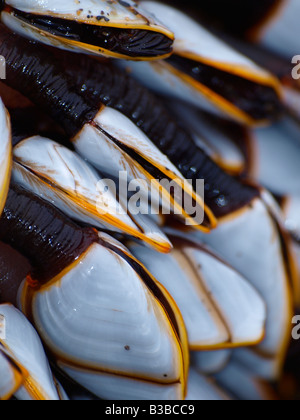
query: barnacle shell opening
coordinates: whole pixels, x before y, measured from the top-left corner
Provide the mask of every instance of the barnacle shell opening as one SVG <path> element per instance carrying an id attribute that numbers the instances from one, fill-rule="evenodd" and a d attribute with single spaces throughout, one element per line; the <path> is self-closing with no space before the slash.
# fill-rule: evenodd
<path id="1" fill-rule="evenodd" d="M 203 112 L 197 108 L 181 102 L 178 102 L 169 104 L 172 110 L 185 124 L 189 129 L 197 146 L 198 146 L 215 162 L 225 171 L 233 176 L 237 176 L 247 172 L 252 162 L 252 157 L 250 151 L 252 143 L 252 139 L 247 128 L 239 124 L 227 120 L 221 119 L 211 114 Z"/>
<path id="2" fill-rule="evenodd" d="M 214 380 L 202 375 L 192 366 L 189 373 L 188 394 L 186 400 L 189 401 L 229 401 L 233 399 L 229 395 L 217 385 Z"/>
<path id="3" fill-rule="evenodd" d="M 204 152 L 195 146 L 192 138 L 162 106 L 156 106 L 148 123 L 154 124 L 154 130 L 159 130 L 152 143 L 149 138 L 142 139 L 143 133 L 127 115 L 129 121 L 125 121 L 122 113 L 104 106 L 99 110 L 99 101 L 96 106 L 88 96 L 82 94 L 62 69 L 63 67 L 49 56 L 49 52 L 40 48 L 37 44 L 31 43 L 19 37 L 16 45 L 16 37 L 3 29 L 3 42 L 0 49 L 2 54 L 8 56 L 7 63 L 9 69 L 6 83 L 28 96 L 37 105 L 48 111 L 65 129 L 75 146 L 77 151 L 99 169 L 104 166 L 115 172 L 118 178 L 120 168 L 126 170 L 131 176 L 133 173 L 142 174 L 145 168 L 150 180 L 160 178 L 162 172 L 164 176 L 169 172 L 168 165 L 165 173 L 157 167 L 157 162 L 166 161 L 166 155 L 181 174 L 180 183 L 190 180 L 197 192 L 197 181 L 205 180 L 205 196 L 208 204 L 206 208 L 200 193 L 195 201 L 199 209 L 204 208 L 205 224 L 197 220 L 197 226 L 207 232 L 216 226 L 217 222 L 216 217 L 238 210 L 258 195 L 258 189 L 250 186 L 246 186 L 237 179 L 230 177 L 208 158 Z M 144 151 L 148 149 L 149 142 L 152 150 L 156 148 L 161 151 L 159 157 L 152 165 Z M 120 123 L 126 137 L 124 143 L 122 139 L 114 137 L 116 120 Z M 67 99 L 61 100 L 55 89 L 52 89 L 53 84 L 59 89 L 67 90 Z M 101 119 L 105 115 L 108 126 L 112 126 L 112 133 L 106 131 L 105 127 L 101 127 Z M 193 201 L 191 184 L 187 183 L 187 190 L 189 202 Z M 146 101 L 150 106 L 154 96 L 145 94 Z M 158 119 L 156 115 L 158 110 L 162 115 L 162 120 Z M 128 147 L 126 142 L 134 143 L 133 147 Z M 107 162 L 103 163 L 104 155 Z M 195 218 L 190 221 L 195 224 Z M 98 112 L 100 116 L 100 123 L 98 119 Z M 150 134 L 146 126 L 145 131 Z M 127 88 L 126 83 L 122 88 Z M 110 117 L 116 118 L 115 122 Z M 204 212 L 199 212 L 201 217 Z M 41 84 L 44 88 L 40 90 Z M 155 98 L 154 102 L 159 103 Z M 134 137 L 137 141 L 133 142 Z"/>
<path id="4" fill-rule="evenodd" d="M 181 311 L 187 328 L 190 348 L 192 350 L 213 350 L 221 348 L 231 348 L 257 344 L 263 339 L 266 314 L 266 309 L 263 301 L 254 288 L 238 273 L 205 248 L 191 242 L 181 243 L 172 238 L 172 242 L 177 245 L 170 255 L 158 255 L 142 246 L 133 243 L 130 248 L 139 259 L 166 288 L 176 301 Z"/>
<path id="5" fill-rule="evenodd" d="M 0 55 L 5 57 L 7 73 L 5 84 L 23 93 L 36 108 L 27 109 L 27 118 L 36 120 L 31 125 L 17 119 L 18 96 L 13 98 L 6 92 L 0 101 L 0 400 L 62 400 L 68 398 L 52 373 L 59 375 L 72 398 L 119 400 L 188 400 L 273 399 L 272 387 L 279 389 L 294 380 L 300 393 L 299 344 L 289 350 L 294 311 L 300 304 L 300 245 L 299 126 L 300 83 L 291 80 L 289 63 L 283 67 L 272 61 L 272 51 L 264 56 L 263 44 L 280 49 L 292 44 L 283 29 L 289 19 L 295 40 L 299 0 L 263 0 L 252 8 L 257 15 L 256 34 L 264 26 L 260 44 L 247 45 L 246 30 L 239 33 L 246 46 L 233 51 L 229 35 L 216 30 L 217 36 L 184 15 L 192 9 L 201 21 L 201 5 L 184 4 L 184 0 L 164 0 L 168 4 L 181 6 L 182 12 L 157 1 L 83 0 L 0 0 Z M 162 180 L 179 185 L 190 201 L 201 207 L 205 221 L 195 223 L 183 204 L 185 199 L 163 185 Z M 241 22 L 237 26 L 253 26 L 252 17 L 241 19 L 252 2 L 245 0 L 239 6 Z M 264 59 L 257 59 L 246 47 L 257 49 Z M 197 187 L 199 179 L 204 186 L 205 201 Z M 230 5 L 240 0 L 209 0 Z M 88 54 L 124 60 L 95 59 Z M 286 359 L 290 365 L 287 378 L 283 366 Z M 150 202 L 160 214 L 151 216 Z M 225 14 L 222 29 L 230 27 Z M 142 211 L 137 215 L 132 211 L 135 204 Z M 142 184 L 146 189 L 135 194 Z M 106 187 L 105 177 L 113 183 Z"/>
<path id="6" fill-rule="evenodd" d="M 126 2 L 102 0 L 97 3 L 91 0 L 86 1 L 82 5 L 75 0 L 59 1 L 28 1 L 8 0 L 5 4 L 2 14 L 2 22 L 13 30 L 23 35 L 53 46 L 75 51 L 83 51 L 93 54 L 98 54 L 114 58 L 151 59 L 165 58 L 171 55 L 174 35 L 158 21 L 131 0 Z"/>

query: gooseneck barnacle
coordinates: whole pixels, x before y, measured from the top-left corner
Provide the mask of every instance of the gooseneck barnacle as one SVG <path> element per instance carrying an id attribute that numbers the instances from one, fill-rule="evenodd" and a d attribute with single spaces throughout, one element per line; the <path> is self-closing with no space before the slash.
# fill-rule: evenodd
<path id="1" fill-rule="evenodd" d="M 264 0 L 260 2 L 219 0 L 188 5 L 181 1 L 87 0 L 0 0 L 0 400 L 65 400 L 69 399 L 150 400 L 241 399 L 289 398 L 299 394 L 298 345 L 289 353 L 293 316 L 300 303 L 299 268 L 300 207 L 299 170 L 299 63 L 296 55 L 291 79 L 290 54 L 297 51 L 299 0 Z M 115 404 L 105 414 L 125 412 Z M 296 341 L 299 330 L 297 324 L 291 335 Z M 183 404 L 193 413 L 196 404 Z"/>
<path id="2" fill-rule="evenodd" d="M 144 10 L 140 5 L 130 0 L 126 2 L 108 1 L 101 1 L 97 3 L 89 0 L 81 5 L 73 0 L 68 0 L 65 4 L 53 3 L 49 1 L 37 2 L 33 0 L 29 0 L 23 4 L 17 0 L 8 0 L 1 3 L 2 8 L 1 21 L 12 30 L 34 40 L 66 50 L 116 58 L 125 58 L 141 60 L 157 60 L 170 56 L 175 35 Z"/>
<path id="3" fill-rule="evenodd" d="M 54 65 L 49 52 L 41 51 L 39 47 L 21 39 L 16 45 L 14 36 L 3 31 L 0 53 L 7 55 L 8 75 L 6 83 L 18 90 L 39 106 L 43 108 L 62 124 L 70 138 L 74 137 L 86 123 L 92 121 L 103 105 L 114 108 L 126 116 L 139 126 L 161 152 L 165 154 L 183 175 L 187 179 L 191 179 L 196 183 L 196 179 L 206 179 L 206 199 L 213 212 L 219 217 L 242 207 L 258 194 L 256 189 L 241 184 L 226 174 L 203 153 L 200 149 L 196 148 L 191 137 L 171 116 L 161 103 L 151 94 L 121 72 L 104 64 L 99 64 L 87 61 L 83 67 L 88 69 L 83 71 L 85 83 L 82 78 L 76 85 L 73 79 L 56 60 Z M 92 77 L 87 76 L 89 66 L 98 68 Z M 89 88 L 89 95 L 84 95 L 82 88 L 83 84 Z M 141 156 L 137 156 L 144 167 L 148 164 Z M 125 90 L 125 95 L 119 96 L 120 89 Z M 136 101 L 130 100 L 134 94 Z"/>

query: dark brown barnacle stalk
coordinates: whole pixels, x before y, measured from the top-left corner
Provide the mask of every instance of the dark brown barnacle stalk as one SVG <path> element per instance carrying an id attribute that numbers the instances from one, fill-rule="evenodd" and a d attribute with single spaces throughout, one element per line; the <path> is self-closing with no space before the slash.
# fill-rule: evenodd
<path id="1" fill-rule="evenodd" d="M 68 50 L 90 54 L 106 56 L 116 58 L 126 58 L 142 60 L 150 60 L 168 57 L 171 53 L 174 38 L 173 34 L 156 20 L 154 16 L 148 14 L 137 4 L 131 0 L 126 2 L 103 0 L 96 2 L 80 3 L 69 0 L 62 3 L 53 5 L 51 1 L 39 2 L 32 0 L 27 0 L 25 5 L 18 0 L 7 0 L 1 2 L 1 19 L 3 23 L 14 31 L 22 35 L 49 45 Z"/>
<path id="2" fill-rule="evenodd" d="M 5 82 L 10 86 L 19 91 L 29 98 L 39 107 L 50 115 L 58 123 L 63 127 L 70 139 L 79 136 L 85 143 L 88 139 L 82 131 L 87 126 L 96 130 L 96 142 L 101 140 L 99 130 L 94 121 L 100 107 L 93 104 L 73 85 L 72 80 L 55 66 L 55 60 L 48 51 L 39 51 L 40 47 L 14 35 L 3 29 L 2 43 L 0 48 L 6 57 L 9 74 Z M 171 245 L 158 230 L 149 225 L 150 221 L 140 221 L 138 227 L 126 213 L 116 214 L 107 210 L 99 215 L 98 207 L 94 206 L 94 214 L 101 219 L 105 219 L 106 225 L 112 225 L 121 231 L 144 240 L 163 252 L 169 252 Z M 89 176 L 93 175 L 91 170 L 78 166 L 85 170 L 85 175 Z M 91 176 L 96 183 L 101 179 Z M 101 197 L 98 193 L 96 200 L 100 199 L 101 208 Z M 15 44 L 16 40 L 20 41 L 19 47 Z M 97 188 L 92 194 L 97 195 Z M 101 154 L 101 148 L 97 153 Z M 114 207 L 114 211 L 120 207 Z"/>
<path id="3" fill-rule="evenodd" d="M 204 207 L 203 199 L 195 193 L 176 168 L 151 142 L 141 131 L 122 114 L 114 111 L 101 103 L 97 105 L 85 95 L 74 84 L 73 80 L 65 74 L 63 69 L 49 51 L 42 50 L 39 46 L 33 44 L 8 32 L 2 27 L 2 40 L 0 48 L 1 52 L 6 58 L 8 70 L 8 75 L 5 83 L 22 93 L 47 112 L 59 123 L 63 126 L 69 136 L 73 141 L 75 148 L 105 173 L 113 174 L 118 177 L 120 171 L 127 170 L 131 179 L 138 177 L 142 178 L 146 177 L 148 181 L 165 178 L 175 181 L 199 206 Z M 209 228 L 215 226 L 215 219 L 210 210 L 205 207 Z M 171 196 L 168 201 L 177 206 L 176 197 Z M 116 159 L 109 149 L 113 148 L 120 157 Z M 135 161 L 135 155 L 140 155 L 140 162 Z M 164 195 L 171 194 L 164 188 Z M 157 174 L 156 167 L 159 167 L 159 178 Z M 131 156 L 126 152 L 131 150 Z M 148 162 L 148 168 L 144 163 Z M 117 164 L 121 161 L 121 166 Z"/>
<path id="4" fill-rule="evenodd" d="M 187 336 L 182 317 L 174 301 L 163 287 L 123 245 L 111 237 L 90 228 L 81 228 L 40 198 L 14 185 L 10 189 L 4 212 L 0 221 L 0 239 L 28 258 L 32 266 L 29 276 L 18 292 L 22 309 L 31 319 L 42 338 L 62 369 L 75 380 L 99 397 L 111 399 L 127 391 L 131 397 L 147 392 L 154 397 L 157 392 L 166 392 L 177 400 L 185 397 L 189 358 Z M 107 380 L 116 380 L 116 385 L 109 390 L 101 385 Z M 154 356 L 156 361 L 155 370 L 151 361 Z M 87 342 L 95 344 L 86 347 Z M 84 378 L 77 372 L 84 372 Z"/>

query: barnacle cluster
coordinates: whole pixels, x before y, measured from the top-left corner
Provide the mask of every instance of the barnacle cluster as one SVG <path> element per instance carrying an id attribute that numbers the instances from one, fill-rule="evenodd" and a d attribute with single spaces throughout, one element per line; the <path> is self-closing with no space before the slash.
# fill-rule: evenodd
<path id="1" fill-rule="evenodd" d="M 290 59 L 297 55 L 299 0 L 248 2 L 221 0 L 199 3 L 119 0 L 4 0 L 0 2 L 0 56 L 5 70 L 0 90 L 0 400 L 40 400 L 97 399 L 116 400 L 170 400 L 289 399 L 298 398 L 300 386 L 297 314 L 300 304 L 300 188 L 299 155 L 300 87 L 295 69 L 291 72 Z"/>

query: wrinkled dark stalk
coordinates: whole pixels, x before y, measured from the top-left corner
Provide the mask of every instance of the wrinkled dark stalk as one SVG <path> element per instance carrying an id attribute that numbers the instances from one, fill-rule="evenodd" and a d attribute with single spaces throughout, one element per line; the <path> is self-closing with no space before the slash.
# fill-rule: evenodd
<path id="1" fill-rule="evenodd" d="M 71 264 L 87 250 L 92 243 L 98 240 L 97 232 L 91 228 L 81 228 L 71 221 L 54 207 L 37 196 L 19 187 L 12 185 L 9 192 L 5 208 L 0 221 L 0 239 L 7 244 L 19 252 L 29 260 L 33 268 L 31 273 L 32 277 L 42 283 L 46 282 L 54 277 Z"/>

